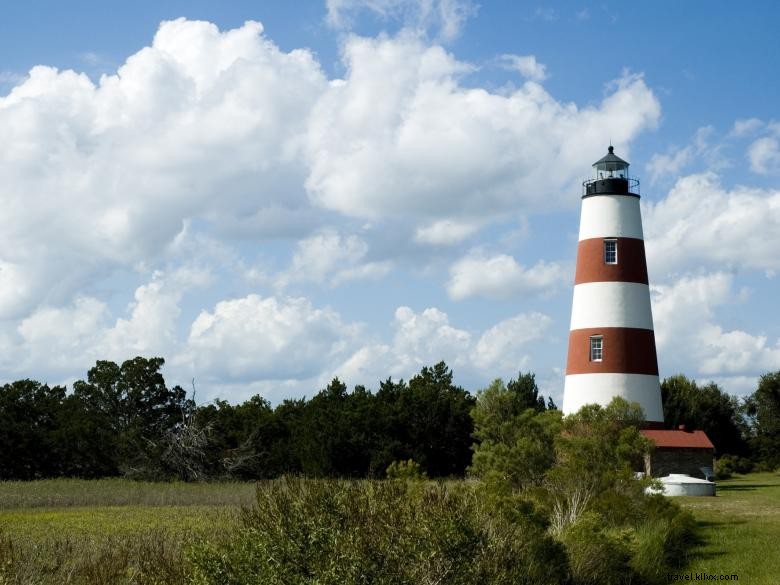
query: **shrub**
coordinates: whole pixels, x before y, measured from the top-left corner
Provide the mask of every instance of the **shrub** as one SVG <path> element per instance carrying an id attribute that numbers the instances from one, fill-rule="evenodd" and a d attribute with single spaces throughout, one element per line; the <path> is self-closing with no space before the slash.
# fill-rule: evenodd
<path id="1" fill-rule="evenodd" d="M 223 547 L 199 546 L 189 554 L 198 584 L 238 585 L 251 583 L 341 585 L 365 584 L 414 585 L 429 583 L 504 585 L 530 583 L 542 585 L 562 582 L 566 574 L 566 560 L 562 548 L 550 538 L 532 515 L 518 514 L 509 505 L 486 505 L 481 486 L 475 484 L 390 481 L 309 480 L 289 477 L 260 483 L 255 507 L 244 514 L 244 528 L 233 542 Z"/>
<path id="2" fill-rule="evenodd" d="M 754 469 L 754 464 L 748 459 L 729 454 L 724 454 L 715 461 L 715 474 L 717 479 L 729 479 L 734 473 L 743 474 L 748 473 Z"/>
<path id="3" fill-rule="evenodd" d="M 427 477 L 419 464 L 410 458 L 409 460 L 395 461 L 388 466 L 386 473 L 388 479 L 407 480 L 421 480 Z"/>
<path id="4" fill-rule="evenodd" d="M 572 582 L 576 585 L 615 585 L 632 582 L 632 571 L 629 564 L 631 553 L 629 545 L 631 540 L 625 531 L 605 530 L 597 514 L 584 513 L 575 522 L 566 526 L 560 534 L 560 538 L 565 547 L 569 560 Z"/>
<path id="5" fill-rule="evenodd" d="M 689 512 L 681 510 L 671 518 L 663 517 L 655 517 L 647 520 L 636 528 L 634 536 L 633 551 L 630 565 L 640 578 L 643 583 L 665 583 L 667 573 L 684 566 L 687 562 L 690 552 L 696 541 L 696 524 L 693 517 Z"/>

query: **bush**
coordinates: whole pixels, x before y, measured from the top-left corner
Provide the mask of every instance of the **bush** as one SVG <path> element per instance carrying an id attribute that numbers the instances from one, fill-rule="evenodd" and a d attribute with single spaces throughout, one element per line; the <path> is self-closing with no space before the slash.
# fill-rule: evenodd
<path id="1" fill-rule="evenodd" d="M 714 470 L 717 479 L 729 479 L 734 473 L 741 474 L 748 473 L 754 469 L 753 463 L 748 459 L 729 454 L 725 454 L 715 461 Z"/>
<path id="2" fill-rule="evenodd" d="M 680 511 L 671 518 L 661 517 L 655 517 L 647 520 L 636 529 L 634 536 L 633 551 L 630 565 L 644 583 L 666 583 L 666 575 L 674 569 L 678 569 L 686 565 L 691 550 L 696 541 L 696 524 L 692 515 L 686 511 Z"/>
<path id="3" fill-rule="evenodd" d="M 228 546 L 203 545 L 192 550 L 189 557 L 199 584 L 234 585 L 256 583 L 272 585 L 314 583 L 319 585 L 386 584 L 390 585 L 440 583 L 463 585 L 555 584 L 564 580 L 567 572 L 565 554 L 532 515 L 518 514 L 511 506 L 489 505 L 477 484 L 388 481 L 307 480 L 295 477 L 259 483 L 256 507 L 245 512 L 243 532 Z"/>
<path id="4" fill-rule="evenodd" d="M 560 536 L 568 555 L 573 585 L 617 585 L 632 582 L 632 571 L 629 564 L 631 556 L 629 535 L 625 531 L 605 530 L 598 515 L 591 513 L 585 513 L 579 517 L 577 521 L 565 527 Z"/>
<path id="5" fill-rule="evenodd" d="M 404 461 L 394 461 L 387 467 L 386 474 L 388 479 L 407 480 L 421 480 L 427 477 L 419 464 L 413 460 L 409 459 Z"/>

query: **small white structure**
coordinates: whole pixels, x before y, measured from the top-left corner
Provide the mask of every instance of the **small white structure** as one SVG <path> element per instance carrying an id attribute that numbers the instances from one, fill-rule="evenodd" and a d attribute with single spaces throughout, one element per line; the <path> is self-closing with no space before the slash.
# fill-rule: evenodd
<path id="1" fill-rule="evenodd" d="M 664 496 L 715 496 L 715 483 L 710 481 L 693 477 L 683 474 L 670 474 L 658 479 L 662 483 Z"/>

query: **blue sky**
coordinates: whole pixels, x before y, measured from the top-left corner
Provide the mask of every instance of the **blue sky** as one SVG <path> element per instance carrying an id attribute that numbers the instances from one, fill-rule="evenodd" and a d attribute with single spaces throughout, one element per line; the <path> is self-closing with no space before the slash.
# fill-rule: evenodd
<path id="1" fill-rule="evenodd" d="M 660 370 L 717 382 L 735 395 L 751 392 L 760 373 L 780 368 L 780 325 L 775 317 L 780 263 L 780 129 L 776 67 L 779 7 L 769 2 L 753 3 L 748 11 L 713 3 L 468 2 L 463 0 L 329 0 L 325 2 L 141 2 L 111 5 L 95 2 L 6 4 L 0 22 L 0 137 L 0 378 L 69 383 L 83 376 L 95 360 L 163 355 L 170 383 L 197 384 L 199 397 L 238 401 L 258 392 L 273 401 L 315 393 L 334 375 L 375 388 L 380 377 L 407 377 L 442 358 L 453 367 L 458 381 L 471 391 L 529 369 L 559 403 L 562 393 L 581 184 L 610 141 L 640 179 Z"/>

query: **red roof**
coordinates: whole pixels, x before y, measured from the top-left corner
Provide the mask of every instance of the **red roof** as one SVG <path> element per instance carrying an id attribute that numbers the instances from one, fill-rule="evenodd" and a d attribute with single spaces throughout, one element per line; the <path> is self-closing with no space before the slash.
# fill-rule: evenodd
<path id="1" fill-rule="evenodd" d="M 642 434 L 653 441 L 657 447 L 666 448 L 691 448 L 714 449 L 714 447 L 704 431 L 698 430 L 693 431 L 679 430 L 659 430 L 647 429 L 641 431 Z"/>

